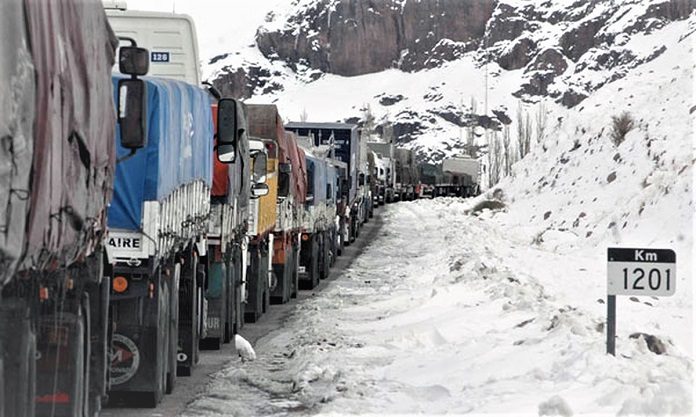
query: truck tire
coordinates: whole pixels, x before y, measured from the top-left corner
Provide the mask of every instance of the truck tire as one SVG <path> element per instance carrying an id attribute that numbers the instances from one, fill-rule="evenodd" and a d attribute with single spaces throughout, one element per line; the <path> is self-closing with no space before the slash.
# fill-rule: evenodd
<path id="1" fill-rule="evenodd" d="M 13 297 L 12 299 L 0 299 L 0 337 L 3 345 L 0 352 L 2 356 L 4 372 L 4 397 L 0 405 L 4 412 L 5 417 L 33 417 L 35 413 L 35 388 L 36 338 L 31 325 L 31 314 L 25 301 Z M 11 338 L 4 337 L 12 334 Z"/>
<path id="2" fill-rule="evenodd" d="M 235 317 L 236 308 L 235 303 L 236 272 L 233 254 L 230 255 L 227 261 L 227 290 L 226 297 L 227 297 L 225 317 L 226 317 L 223 334 L 223 338 L 222 342 L 225 344 L 230 342 L 233 337 L 233 331 L 236 318 Z"/>
<path id="3" fill-rule="evenodd" d="M 190 376 L 194 367 L 196 362 L 199 339 L 198 335 L 199 323 L 198 313 L 199 309 L 198 303 L 199 299 L 198 276 L 198 255 L 190 248 L 186 253 L 185 263 L 182 271 L 179 290 L 179 310 L 178 345 L 182 350 L 177 353 L 178 357 L 177 366 L 177 376 Z"/>

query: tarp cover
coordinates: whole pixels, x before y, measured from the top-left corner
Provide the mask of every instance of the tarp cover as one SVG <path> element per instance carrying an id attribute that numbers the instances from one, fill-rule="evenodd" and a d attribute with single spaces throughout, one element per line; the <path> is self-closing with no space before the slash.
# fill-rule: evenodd
<path id="1" fill-rule="evenodd" d="M 304 159 L 304 155 L 301 156 L 299 152 L 299 148 L 295 134 L 291 132 L 285 131 L 288 154 L 292 169 L 293 184 L 295 199 L 300 204 L 304 203 L 306 196 L 306 172 L 304 163 L 300 163 L 301 159 Z"/>
<path id="2" fill-rule="evenodd" d="M 208 93 L 196 86 L 175 80 L 145 77 L 148 93 L 148 144 L 133 156 L 117 165 L 114 186 L 114 197 L 108 213 L 108 223 L 111 228 L 134 230 L 140 230 L 143 202 L 162 200 L 179 187 L 196 180 L 203 180 L 208 186 L 212 186 L 213 130 L 213 123 Z M 127 155 L 129 151 L 119 146 L 120 138 L 117 130 L 117 152 L 119 157 Z M 115 75 L 113 81 L 115 91 L 119 77 Z"/>
<path id="3" fill-rule="evenodd" d="M 29 50 L 22 0 L 5 0 L 0 3 L 0 57 L 0 99 L 3 104 L 3 110 L 0 114 L 0 285 L 7 281 L 14 272 L 25 245 L 25 228 L 29 200 L 25 196 L 30 187 L 29 183 L 33 150 L 34 94 L 34 68 Z"/>
<path id="4" fill-rule="evenodd" d="M 295 197 L 295 201 L 302 205 L 306 197 L 306 183 L 297 151 L 297 142 L 294 134 L 285 130 L 282 118 L 279 114 L 276 106 L 269 104 L 248 104 L 249 127 L 251 136 L 263 139 L 270 139 L 277 143 L 279 151 L 278 156 L 279 163 L 291 163 L 291 192 Z"/>
<path id="5" fill-rule="evenodd" d="M 3 1 L 0 16 L 2 55 L 0 101 L 11 104 L 3 109 L 0 136 L 3 142 L 2 164 L 7 164 L 0 174 L 0 193 L 4 196 L 0 210 L 4 212 L 3 222 L 12 223 L 11 227 L 4 226 L 4 242 L 23 248 L 21 268 L 43 268 L 47 266 L 68 265 L 94 250 L 102 240 L 105 207 L 111 194 L 114 157 L 113 141 L 115 118 L 110 78 L 117 41 L 108 25 L 101 1 L 69 0 L 41 1 L 26 0 L 21 5 L 15 0 Z M 35 95 L 32 99 L 25 72 L 30 68 L 26 54 L 26 45 L 30 46 Z M 12 269 L 3 267 L 0 279 L 4 281 Z M 11 256 L 16 256 L 17 250 L 13 248 Z M 24 7 L 24 19 L 19 8 Z M 33 134 L 29 126 L 34 121 Z M 26 179 L 31 171 L 30 184 Z M 1 252 L 7 247 L 2 243 Z"/>

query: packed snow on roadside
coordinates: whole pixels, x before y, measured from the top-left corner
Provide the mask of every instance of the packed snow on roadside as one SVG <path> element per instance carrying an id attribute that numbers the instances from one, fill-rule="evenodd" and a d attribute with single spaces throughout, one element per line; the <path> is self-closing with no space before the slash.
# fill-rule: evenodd
<path id="1" fill-rule="evenodd" d="M 642 299 L 637 302 L 620 299 L 616 358 L 605 353 L 605 259 L 561 253 L 530 242 L 526 233 L 504 223 L 505 212 L 471 211 L 477 200 L 439 199 L 389 205 L 382 216 L 384 223 L 379 235 L 360 257 L 327 288 L 299 305 L 283 327 L 257 342 L 258 361 L 232 365 L 218 374 L 206 394 L 192 403 L 185 415 L 347 414 L 464 413 L 580 414 L 589 413 L 630 414 L 690 414 L 692 407 L 691 315 L 690 266 L 679 270 L 678 293 L 672 299 Z M 665 343 L 666 352 L 660 355 L 650 352 L 644 340 L 628 337 L 637 332 L 655 335 Z"/>

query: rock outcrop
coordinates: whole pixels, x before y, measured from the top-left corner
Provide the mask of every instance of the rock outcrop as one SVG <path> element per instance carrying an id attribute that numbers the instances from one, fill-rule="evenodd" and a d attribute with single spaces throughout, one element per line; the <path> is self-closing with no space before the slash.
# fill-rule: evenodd
<path id="1" fill-rule="evenodd" d="M 415 71 L 460 57 L 464 52 L 477 49 L 484 34 L 486 25 L 495 7 L 495 0 L 473 0 L 403 1 L 389 0 L 377 1 L 355 0 L 321 0 L 287 18 L 280 29 L 270 30 L 262 26 L 257 33 L 257 45 L 266 57 L 297 63 L 302 62 L 312 68 L 341 75 L 352 76 L 375 72 L 390 68 L 398 68 L 408 71 Z"/>

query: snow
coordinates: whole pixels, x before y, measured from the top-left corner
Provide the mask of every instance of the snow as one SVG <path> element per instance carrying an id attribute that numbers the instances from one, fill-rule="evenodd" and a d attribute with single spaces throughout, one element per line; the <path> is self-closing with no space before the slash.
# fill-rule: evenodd
<path id="1" fill-rule="evenodd" d="M 648 300 L 653 306 L 620 298 L 618 305 L 617 357 L 604 354 L 606 257 L 560 254 L 541 245 L 531 245 L 525 230 L 506 224 L 507 213 L 484 212 L 477 216 L 469 214 L 474 202 L 444 198 L 386 206 L 382 231 L 352 266 L 320 293 L 298 305 L 284 327 L 267 335 L 257 343 L 258 361 L 242 365 L 234 363 L 215 378 L 207 394 L 194 401 L 184 415 L 191 416 L 221 415 L 232 412 L 247 415 L 288 413 L 334 415 L 359 414 L 463 413 L 576 414 L 690 414 L 692 407 L 692 346 L 681 334 L 692 327 L 691 295 L 684 282 L 691 273 L 687 265 L 678 271 L 682 285 L 673 299 Z M 634 332 L 652 333 L 666 342 L 667 352 L 661 356 L 648 351 L 643 340 L 628 338 Z M 232 409 L 237 400 L 218 403 L 220 396 L 255 399 Z"/>
<path id="2" fill-rule="evenodd" d="M 252 361 L 256 359 L 256 354 L 250 342 L 248 342 L 245 338 L 238 334 L 236 334 L 234 339 L 235 345 L 235 349 L 240 358 L 244 361 L 250 360 Z"/>

